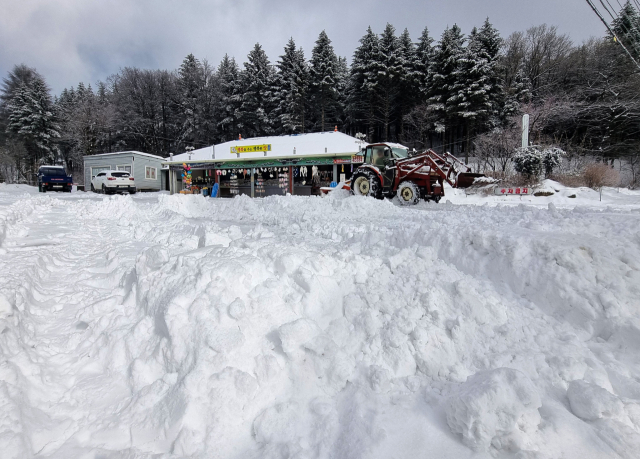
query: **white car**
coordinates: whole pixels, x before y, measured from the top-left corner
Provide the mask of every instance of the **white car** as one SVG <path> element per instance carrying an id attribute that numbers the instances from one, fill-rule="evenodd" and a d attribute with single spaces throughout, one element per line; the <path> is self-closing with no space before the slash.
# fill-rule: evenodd
<path id="1" fill-rule="evenodd" d="M 91 185 L 91 191 L 96 192 L 100 192 L 107 194 L 126 191 L 130 194 L 135 194 L 137 190 L 134 177 L 131 176 L 129 172 L 113 170 L 100 171 L 96 176 L 92 176 Z"/>

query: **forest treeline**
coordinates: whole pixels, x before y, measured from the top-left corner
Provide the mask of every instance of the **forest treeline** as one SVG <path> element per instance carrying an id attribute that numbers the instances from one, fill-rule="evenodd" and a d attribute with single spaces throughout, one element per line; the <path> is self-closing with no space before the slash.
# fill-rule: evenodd
<path id="1" fill-rule="evenodd" d="M 290 39 L 274 63 L 257 43 L 241 66 L 227 54 L 217 66 L 188 54 L 177 70 L 152 70 L 127 67 L 95 85 L 81 83 L 53 96 L 42 74 L 26 65 L 16 65 L 3 80 L 0 90 L 0 175 L 26 179 L 40 163 L 60 160 L 77 170 L 84 155 L 125 150 L 138 150 L 163 156 L 242 137 L 339 130 L 349 134 L 364 133 L 368 141 L 398 141 L 412 147 L 452 151 L 458 155 L 483 157 L 487 166 L 500 169 L 519 144 L 519 120 L 522 112 L 531 114 L 531 140 L 537 144 L 553 144 L 572 154 L 598 156 L 602 158 L 637 157 L 640 122 L 640 82 L 637 68 L 610 34 L 576 45 L 554 26 L 540 25 L 504 38 L 489 20 L 465 34 L 456 24 L 446 29 L 437 42 L 426 28 L 415 41 L 406 29 L 399 34 L 390 23 L 380 34 L 368 28 L 350 61 L 337 55 L 326 32 L 321 32 L 309 56 Z M 640 17 L 631 2 L 626 2 L 613 26 L 614 34 L 636 57 L 640 57 Z"/>

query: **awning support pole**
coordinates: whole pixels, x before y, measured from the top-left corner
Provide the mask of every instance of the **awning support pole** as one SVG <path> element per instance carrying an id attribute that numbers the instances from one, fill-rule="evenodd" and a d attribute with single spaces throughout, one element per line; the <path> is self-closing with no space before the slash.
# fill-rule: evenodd
<path id="1" fill-rule="evenodd" d="M 252 198 L 255 197 L 255 180 L 254 173 L 255 175 L 255 170 L 253 167 L 251 170 L 251 176 L 250 180 L 251 186 L 251 196 Z"/>
<path id="2" fill-rule="evenodd" d="M 291 195 L 295 194 L 294 193 L 293 171 L 293 166 L 289 166 L 289 172 L 288 176 L 289 182 L 289 190 Z"/>

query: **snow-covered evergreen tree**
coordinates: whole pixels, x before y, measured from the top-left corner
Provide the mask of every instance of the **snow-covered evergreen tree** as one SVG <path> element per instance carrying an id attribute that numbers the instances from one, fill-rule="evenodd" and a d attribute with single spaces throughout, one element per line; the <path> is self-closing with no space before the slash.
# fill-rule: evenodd
<path id="1" fill-rule="evenodd" d="M 504 90 L 503 96 L 504 100 L 500 114 L 500 116 L 504 123 L 509 117 L 521 114 L 521 108 L 522 104 L 528 104 L 531 100 L 531 84 L 523 71 L 519 70 L 514 77 L 512 85 L 508 90 Z"/>
<path id="2" fill-rule="evenodd" d="M 379 74 L 382 70 L 382 66 L 380 54 L 380 40 L 369 26 L 367 32 L 360 40 L 360 46 L 355 50 L 352 62 L 348 93 L 348 109 L 351 122 L 357 126 L 362 122 L 366 128 L 369 141 L 375 139 L 376 119 L 376 112 L 379 101 Z"/>
<path id="3" fill-rule="evenodd" d="M 302 49 L 297 49 L 292 37 L 284 48 L 284 53 L 278 62 L 277 87 L 275 96 L 277 103 L 275 107 L 274 114 L 277 121 L 276 133 L 305 133 L 307 97 L 309 82 L 309 69 Z"/>
<path id="4" fill-rule="evenodd" d="M 24 142 L 28 152 L 36 163 L 56 161 L 57 153 L 56 139 L 60 137 L 59 128 L 55 117 L 53 101 L 49 89 L 41 75 L 35 74 L 28 84 L 21 84 L 7 105 L 8 119 L 7 129 L 14 134 Z"/>
<path id="5" fill-rule="evenodd" d="M 420 97 L 419 102 L 425 101 L 429 92 L 429 86 L 431 66 L 434 58 L 435 52 L 433 44 L 434 39 L 430 37 L 428 29 L 426 26 L 421 35 L 416 48 L 415 71 L 416 77 L 418 80 L 419 94 L 415 95 Z"/>
<path id="6" fill-rule="evenodd" d="M 627 0 L 618 14 L 611 24 L 611 28 L 618 39 L 636 59 L 640 59 L 640 15 L 630 0 Z M 620 49 L 618 53 L 622 54 L 624 52 Z"/>
<path id="7" fill-rule="evenodd" d="M 196 141 L 200 131 L 202 130 L 199 102 L 203 85 L 203 74 L 201 64 L 193 54 L 189 54 L 184 60 L 178 72 L 178 85 L 180 93 L 180 103 L 182 111 L 184 117 L 181 135 L 183 142 L 187 145 L 193 145 Z"/>
<path id="8" fill-rule="evenodd" d="M 248 55 L 248 60 L 244 64 L 244 70 L 241 75 L 242 86 L 241 91 L 241 104 L 239 110 L 239 127 L 244 137 L 264 135 L 272 133 L 271 113 L 274 105 L 275 71 L 271 65 L 267 56 L 260 44 L 257 43 Z"/>
<path id="9" fill-rule="evenodd" d="M 337 81 L 338 59 L 331 44 L 331 41 L 323 29 L 316 41 L 312 53 L 310 64 L 310 77 L 312 94 L 311 98 L 314 114 L 313 114 L 317 129 L 322 132 L 332 127 L 330 124 L 336 120 L 336 105 L 338 101 Z"/>
<path id="10" fill-rule="evenodd" d="M 338 57 L 335 73 L 336 89 L 336 95 L 334 103 L 334 117 L 336 125 L 341 128 L 347 124 L 347 108 L 348 91 L 350 72 L 346 57 Z"/>
<path id="11" fill-rule="evenodd" d="M 460 112 L 458 92 L 459 71 L 464 57 L 464 38 L 460 28 L 455 24 L 444 31 L 442 37 L 435 50 L 430 67 L 428 86 L 428 108 L 436 118 L 436 131 L 441 133 L 450 132 L 457 126 L 458 120 L 457 114 Z M 453 141 L 453 137 L 449 135 L 450 139 L 449 144 L 445 144 L 445 149 L 449 149 Z"/>
<path id="12" fill-rule="evenodd" d="M 396 137 L 401 139 L 404 134 L 404 118 L 420 100 L 420 87 L 422 75 L 419 71 L 418 55 L 415 44 L 411 40 L 408 30 L 406 28 L 399 38 L 399 56 L 398 89 L 396 123 Z"/>
<path id="13" fill-rule="evenodd" d="M 218 123 L 218 136 L 221 141 L 227 141 L 235 139 L 238 135 L 237 129 L 238 119 L 237 119 L 241 101 L 240 76 L 240 71 L 238 66 L 234 59 L 225 54 L 217 70 L 217 76 L 219 87 L 217 108 L 220 121 Z"/>
<path id="14" fill-rule="evenodd" d="M 489 120 L 494 118 L 494 106 L 497 111 L 498 106 L 493 104 L 492 95 L 495 91 L 492 84 L 495 73 L 487 51 L 476 28 L 474 28 L 469 36 L 468 43 L 459 62 L 459 66 L 455 72 L 455 82 L 453 86 L 453 94 L 447 102 L 450 110 L 449 116 L 457 118 L 457 123 L 464 125 L 466 137 L 465 159 L 467 162 L 472 137 L 475 133 L 484 131 L 489 124 Z"/>
<path id="15" fill-rule="evenodd" d="M 390 133 L 389 128 L 394 123 L 399 103 L 399 98 L 400 82 L 402 67 L 402 59 L 399 41 L 395 34 L 395 28 L 388 22 L 381 36 L 379 42 L 378 82 L 379 118 L 382 125 L 382 141 L 390 141 Z"/>

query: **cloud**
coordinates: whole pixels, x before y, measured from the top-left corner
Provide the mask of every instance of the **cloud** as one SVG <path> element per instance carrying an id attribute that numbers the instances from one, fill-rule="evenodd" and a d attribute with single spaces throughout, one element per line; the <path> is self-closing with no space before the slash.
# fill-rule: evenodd
<path id="1" fill-rule="evenodd" d="M 515 0 L 465 0 L 454 2 L 427 0 L 314 1 L 256 0 L 225 1 L 221 0 L 106 0 L 98 1 L 76 0 L 0 0 L 3 13 L 0 18 L 0 72 L 4 75 L 16 64 L 23 63 L 36 68 L 43 74 L 56 93 L 81 81 L 94 84 L 126 66 L 171 69 L 177 68 L 189 52 L 216 65 L 226 52 L 242 63 L 255 43 L 260 42 L 272 61 L 276 62 L 287 40 L 292 36 L 298 45 L 303 47 L 308 58 L 320 30 L 326 30 L 338 54 L 349 58 L 369 25 L 377 32 L 381 32 L 387 22 L 392 23 L 400 33 L 406 26 L 415 40 L 426 25 L 437 40 L 446 26 L 457 22 L 466 32 L 489 17 L 503 35 L 545 22 L 559 27 L 561 32 L 568 33 L 578 42 L 594 34 L 603 35 L 602 27 L 582 0 L 541 0 L 534 2 Z"/>

